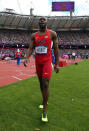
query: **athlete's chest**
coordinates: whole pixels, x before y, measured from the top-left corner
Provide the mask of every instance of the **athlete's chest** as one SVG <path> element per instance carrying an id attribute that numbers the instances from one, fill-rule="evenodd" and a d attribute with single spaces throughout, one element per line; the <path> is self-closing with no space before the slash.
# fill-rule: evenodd
<path id="1" fill-rule="evenodd" d="M 49 35 L 44 35 L 46 36 L 42 35 L 44 36 L 40 35 L 35 38 L 35 43 L 38 45 L 43 45 L 49 43 L 50 39 Z"/>
<path id="2" fill-rule="evenodd" d="M 20 52 L 15 53 L 18 55 L 19 55 L 22 53 Z"/>

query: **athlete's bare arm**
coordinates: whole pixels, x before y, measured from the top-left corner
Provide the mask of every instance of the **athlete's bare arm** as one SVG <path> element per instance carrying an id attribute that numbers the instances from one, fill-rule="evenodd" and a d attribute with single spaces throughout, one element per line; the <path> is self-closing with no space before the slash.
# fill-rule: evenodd
<path id="1" fill-rule="evenodd" d="M 58 44 L 58 40 L 57 35 L 55 31 L 51 31 L 51 37 L 53 42 L 53 46 L 55 58 L 55 65 L 54 69 L 57 74 L 59 71 L 59 53 Z"/>
<path id="2" fill-rule="evenodd" d="M 28 66 L 27 65 L 29 58 L 31 55 L 35 47 L 35 43 L 34 45 L 35 39 L 35 33 L 33 33 L 31 37 L 31 39 L 27 53 L 26 58 L 24 62 L 24 66 Z"/>

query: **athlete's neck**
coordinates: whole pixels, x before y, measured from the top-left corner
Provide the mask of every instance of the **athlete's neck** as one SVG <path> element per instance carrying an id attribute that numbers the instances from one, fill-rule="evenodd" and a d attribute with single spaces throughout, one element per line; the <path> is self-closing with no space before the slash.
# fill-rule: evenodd
<path id="1" fill-rule="evenodd" d="M 47 29 L 47 27 L 43 28 L 40 28 L 39 31 L 41 33 L 45 33 Z"/>

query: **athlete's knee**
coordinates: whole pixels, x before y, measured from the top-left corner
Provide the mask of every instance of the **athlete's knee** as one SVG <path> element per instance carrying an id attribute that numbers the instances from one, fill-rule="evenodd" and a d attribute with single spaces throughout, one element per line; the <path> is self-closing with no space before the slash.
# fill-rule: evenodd
<path id="1" fill-rule="evenodd" d="M 42 77 L 40 76 L 38 76 L 38 81 L 39 79 L 40 84 L 42 84 Z"/>
<path id="2" fill-rule="evenodd" d="M 47 78 L 43 78 L 42 80 L 43 86 L 44 88 L 48 88 L 49 86 L 49 79 Z"/>

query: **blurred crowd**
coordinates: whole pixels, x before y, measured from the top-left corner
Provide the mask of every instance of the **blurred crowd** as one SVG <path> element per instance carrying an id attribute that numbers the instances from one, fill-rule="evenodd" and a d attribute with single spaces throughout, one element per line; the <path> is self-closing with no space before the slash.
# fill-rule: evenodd
<path id="1" fill-rule="evenodd" d="M 64 49 L 59 49 L 59 56 L 63 58 L 65 58 L 72 59 L 73 55 L 75 58 L 86 59 L 88 59 L 89 57 L 89 50 L 88 49 L 84 50 L 86 49 L 81 49 L 75 50 L 77 49 L 73 50 L 75 49 L 68 49 L 62 50 Z M 17 48 L 3 48 L 1 49 L 0 50 L 0 59 L 2 60 L 6 58 L 6 57 L 10 57 L 12 59 L 16 59 L 16 54 Z M 25 58 L 26 56 L 27 48 L 20 48 L 21 54 L 21 58 Z M 34 56 L 34 51 L 33 54 Z"/>
<path id="2" fill-rule="evenodd" d="M 67 59 L 71 59 L 74 55 L 75 58 L 85 59 L 88 59 L 89 57 L 89 50 L 87 49 L 77 49 L 79 50 L 73 49 L 64 49 L 66 50 L 60 49 L 59 53 L 60 51 L 59 56 L 63 58 L 64 57 L 69 58 Z"/>
<path id="3" fill-rule="evenodd" d="M 26 55 L 26 52 L 30 42 L 31 31 L 30 33 L 30 31 L 12 30 L 4 30 L 0 29 L 0 46 L 1 44 L 5 45 L 1 47 L 0 50 L 0 59 L 5 59 L 6 56 L 11 58 L 15 59 L 15 55 L 17 48 L 21 47 L 20 48 L 22 56 L 23 59 Z M 67 49 L 63 47 L 59 52 L 59 56 L 63 57 L 64 55 L 67 56 L 69 57 L 67 58 L 71 58 L 73 53 L 74 55 L 75 53 L 75 57 L 80 57 L 84 59 L 89 57 L 89 50 L 87 49 L 72 49 L 71 46 L 74 45 L 82 45 L 86 46 L 89 45 L 89 31 L 64 31 L 66 32 L 59 31 L 61 32 L 57 32 L 59 44 L 59 46 L 62 45 L 68 45 L 66 46 L 70 45 L 70 50 L 69 48 Z M 4 46 L 7 44 L 11 45 L 8 48 Z M 15 43 L 16 47 L 14 48 L 12 48 L 12 44 L 13 46 Z M 17 47 L 17 45 L 19 45 L 20 44 L 21 46 Z M 27 47 L 24 46 L 28 45 Z"/>
<path id="4" fill-rule="evenodd" d="M 0 43 L 10 43 L 8 44 L 12 43 L 10 44 L 19 43 L 25 43 L 23 44 L 28 43 L 29 43 L 29 36 L 30 34 L 26 31 L 19 31 L 13 30 L 15 31 L 11 30 L 0 30 Z"/>
<path id="5" fill-rule="evenodd" d="M 7 58 L 8 56 L 8 59 L 16 59 L 16 56 L 17 48 L 4 48 L 0 49 L 0 60 L 3 60 Z M 25 58 L 27 50 L 26 48 L 20 48 L 21 54 L 21 58 Z"/>
<path id="6" fill-rule="evenodd" d="M 61 44 L 61 45 L 65 44 L 63 45 L 72 45 L 79 44 L 77 45 L 81 44 L 85 44 L 87 45 L 88 44 L 89 46 L 89 31 L 83 32 L 85 31 L 64 31 L 66 32 L 59 31 L 61 32 L 57 32 L 58 37 L 59 45 Z M 0 30 L 0 43 L 10 43 L 8 44 L 12 43 L 10 44 L 19 43 L 24 44 L 28 43 L 29 44 L 31 32 L 18 30 Z"/>
<path id="7" fill-rule="evenodd" d="M 80 32 L 82 31 L 76 31 L 78 32 L 74 31 L 65 32 L 67 31 L 63 32 L 59 32 L 58 35 L 59 44 L 70 45 L 77 45 L 75 44 L 80 45 L 85 45 L 83 44 L 89 45 L 89 31 L 83 32 L 85 31 Z"/>

